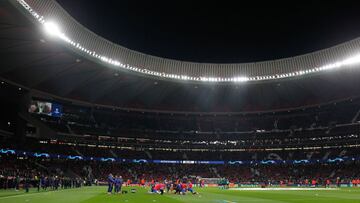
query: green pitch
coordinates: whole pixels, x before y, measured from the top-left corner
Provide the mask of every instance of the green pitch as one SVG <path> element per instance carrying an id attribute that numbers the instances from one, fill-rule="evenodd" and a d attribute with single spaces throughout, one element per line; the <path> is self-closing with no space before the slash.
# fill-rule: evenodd
<path id="1" fill-rule="evenodd" d="M 12 190 L 0 190 L 0 202 L 3 203 L 148 203 L 233 203 L 253 203 L 257 202 L 272 203 L 281 203 L 288 202 L 301 203 L 305 202 L 328 203 L 360 203 L 360 188 L 343 188 L 339 190 L 323 191 L 239 191 L 221 190 L 217 188 L 196 189 L 201 194 L 195 195 L 188 194 L 184 196 L 169 194 L 160 195 L 152 194 L 148 194 L 146 189 L 138 188 L 135 194 L 130 193 L 121 195 L 110 195 L 106 194 L 106 187 L 87 187 L 78 189 L 61 190 L 53 192 L 37 192 L 33 190 L 26 194 L 22 191 L 16 192 Z M 130 191 L 130 188 L 124 187 L 124 190 Z"/>

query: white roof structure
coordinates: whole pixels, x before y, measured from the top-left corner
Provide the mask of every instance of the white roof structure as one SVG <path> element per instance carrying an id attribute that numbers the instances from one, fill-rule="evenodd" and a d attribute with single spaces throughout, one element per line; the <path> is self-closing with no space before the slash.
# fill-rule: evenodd
<path id="1" fill-rule="evenodd" d="M 14 4 L 28 16 L 34 20 L 39 26 L 43 26 L 54 38 L 57 38 L 67 46 L 73 49 L 91 60 L 115 69 L 137 72 L 137 73 L 165 79 L 191 81 L 206 83 L 236 83 L 262 81 L 274 80 L 314 74 L 332 69 L 347 68 L 360 63 L 360 38 L 355 39 L 338 45 L 333 47 L 303 55 L 274 60 L 250 63 L 223 64 L 207 63 L 197 63 L 163 58 L 145 54 L 129 49 L 105 39 L 91 31 L 79 23 L 73 18 L 54 0 L 9 0 Z"/>

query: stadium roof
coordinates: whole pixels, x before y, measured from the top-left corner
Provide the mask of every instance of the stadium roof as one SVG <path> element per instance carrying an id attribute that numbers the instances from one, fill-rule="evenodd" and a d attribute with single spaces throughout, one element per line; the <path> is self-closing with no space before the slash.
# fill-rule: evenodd
<path id="1" fill-rule="evenodd" d="M 209 82 L 221 83 L 224 82 L 245 82 L 271 80 L 308 75 L 332 69 L 345 68 L 360 63 L 360 38 L 326 49 L 303 55 L 282 59 L 251 63 L 228 64 L 198 63 L 168 59 L 153 56 L 134 51 L 113 43 L 92 32 L 80 24 L 73 18 L 54 0 L 45 1 L 27 0 L 12 0 L 22 6 L 28 16 L 38 24 L 38 26 L 43 26 L 45 30 L 57 40 L 95 62 L 104 64 L 115 69 L 121 69 L 161 78 L 190 81 Z"/>
<path id="2" fill-rule="evenodd" d="M 112 107 L 131 108 L 143 110 L 157 110 L 211 112 L 249 112 L 282 109 L 303 108 L 309 105 L 318 105 L 322 103 L 358 96 L 360 83 L 357 52 L 360 45 L 360 38 L 329 49 L 301 56 L 280 60 L 255 63 L 239 64 L 205 64 L 177 61 L 150 56 L 133 51 L 112 43 L 94 34 L 79 24 L 60 7 L 55 1 L 18 0 L 0 1 L 1 16 L 0 29 L 0 47 L 2 55 L 1 62 L 0 76 L 4 81 L 14 83 L 30 90 L 33 95 L 46 95 L 50 98 L 57 98 L 74 101 L 82 101 L 90 104 L 107 105 Z M 178 80 L 173 76 L 178 73 L 197 76 L 209 76 L 212 81 L 193 80 Z M 233 78 L 235 73 L 242 74 L 238 82 L 232 81 L 219 81 L 218 77 L 224 77 Z M 252 82 L 241 77 L 245 76 L 253 76 L 253 74 L 261 74 L 263 78 Z M 107 59 L 95 56 L 89 50 L 106 55 Z M 167 78 L 161 76 L 163 71 L 170 71 L 171 77 Z M 146 74 L 145 68 L 149 71 L 159 71 L 160 75 Z M 123 67 L 110 58 L 119 59 L 126 66 Z M 318 68 L 323 67 L 318 71 L 311 71 L 305 67 Z M 273 78 L 266 78 L 266 74 L 279 74 Z M 138 67 L 137 71 L 126 67 Z M 77 42 L 74 47 L 72 42 Z M 43 31 L 48 28 L 48 32 Z"/>

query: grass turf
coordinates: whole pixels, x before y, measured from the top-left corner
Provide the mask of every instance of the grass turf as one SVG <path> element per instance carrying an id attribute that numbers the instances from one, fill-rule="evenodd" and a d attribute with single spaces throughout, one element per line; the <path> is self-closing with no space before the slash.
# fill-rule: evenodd
<path id="1" fill-rule="evenodd" d="M 169 194 L 160 195 L 147 193 L 147 189 L 138 188 L 136 193 L 110 195 L 106 194 L 106 187 L 86 187 L 78 189 L 73 189 L 45 192 L 39 192 L 32 190 L 26 194 L 22 191 L 4 190 L 0 190 L 0 202 L 3 203 L 86 203 L 158 203 L 244 203 L 249 202 L 254 203 L 258 202 L 273 203 L 281 203 L 288 202 L 301 203 L 305 202 L 328 203 L 360 203 L 360 188 L 343 188 L 339 190 L 323 191 L 239 191 L 221 190 L 217 188 L 212 188 L 196 189 L 201 194 L 195 195 L 188 194 L 184 196 Z M 130 192 L 130 188 L 124 187 L 124 189 Z"/>

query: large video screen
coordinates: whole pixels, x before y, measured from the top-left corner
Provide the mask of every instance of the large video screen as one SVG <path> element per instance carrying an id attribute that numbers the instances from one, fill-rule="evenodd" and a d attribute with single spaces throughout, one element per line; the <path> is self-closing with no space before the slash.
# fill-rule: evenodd
<path id="1" fill-rule="evenodd" d="M 62 107 L 60 104 L 48 102 L 42 101 L 32 101 L 29 108 L 29 112 L 32 113 L 42 114 L 50 116 L 59 117 L 62 115 Z"/>

